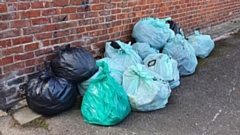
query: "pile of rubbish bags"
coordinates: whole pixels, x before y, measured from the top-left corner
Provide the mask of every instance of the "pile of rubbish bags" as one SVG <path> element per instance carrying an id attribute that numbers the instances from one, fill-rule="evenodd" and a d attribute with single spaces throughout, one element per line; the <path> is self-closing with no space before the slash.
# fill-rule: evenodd
<path id="1" fill-rule="evenodd" d="M 85 122 L 92 124 L 107 126 L 116 125 L 125 119 L 133 111 L 151 111 L 161 109 L 165 107 L 171 94 L 172 90 L 180 85 L 180 77 L 190 75 L 194 73 L 198 63 L 197 58 L 205 58 L 210 54 L 214 47 L 214 43 L 209 35 L 203 35 L 197 30 L 194 34 L 185 39 L 183 32 L 171 18 L 160 19 L 156 18 L 144 18 L 135 24 L 132 33 L 132 37 L 136 39 L 136 43 L 125 43 L 118 40 L 106 42 L 104 57 L 95 61 L 93 57 L 87 50 L 82 47 L 70 47 L 70 45 L 55 51 L 57 54 L 55 58 L 49 62 L 45 62 L 45 69 L 36 76 L 28 81 L 26 88 L 26 97 L 29 108 L 36 112 L 46 116 L 50 116 L 55 115 L 72 108 L 76 101 L 78 93 L 82 96 L 82 102 L 80 107 L 80 111 Z"/>

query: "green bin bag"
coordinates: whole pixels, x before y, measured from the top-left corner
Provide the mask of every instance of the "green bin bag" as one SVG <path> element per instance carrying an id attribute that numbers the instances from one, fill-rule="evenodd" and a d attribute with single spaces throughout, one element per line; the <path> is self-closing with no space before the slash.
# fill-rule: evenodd
<path id="1" fill-rule="evenodd" d="M 91 80 L 88 88 L 83 98 L 83 99 L 81 107 L 81 112 L 83 116 L 84 121 L 90 124 L 102 125 L 107 126 L 115 125 L 122 121 L 131 111 L 131 107 L 127 97 L 127 95 L 123 88 L 114 78 L 110 76 L 110 72 L 108 66 L 105 62 L 97 63 L 97 65 L 103 69 L 96 78 Z"/>

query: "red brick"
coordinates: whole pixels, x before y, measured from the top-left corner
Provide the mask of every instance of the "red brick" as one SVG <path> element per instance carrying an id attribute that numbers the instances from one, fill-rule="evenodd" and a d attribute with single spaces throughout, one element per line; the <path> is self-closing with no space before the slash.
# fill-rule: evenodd
<path id="1" fill-rule="evenodd" d="M 20 62 L 16 63 L 6 66 L 3 67 L 4 73 L 6 73 L 18 70 L 19 69 L 24 68 L 24 62 Z"/>
<path id="2" fill-rule="evenodd" d="M 11 21 L 10 25 L 12 29 L 13 28 L 18 28 L 29 27 L 31 23 L 30 22 L 29 20 L 19 20 L 15 21 Z"/>
<path id="3" fill-rule="evenodd" d="M 38 56 L 51 53 L 51 48 L 45 48 L 47 49 L 42 49 L 35 51 L 35 55 Z"/>
<path id="4" fill-rule="evenodd" d="M 7 6 L 7 4 L 3 3 L 5 4 L 0 4 L 0 13 L 3 13 L 8 11 Z"/>
<path id="5" fill-rule="evenodd" d="M 12 63 L 13 63 L 13 56 L 10 56 L 2 58 L 0 60 L 0 66 L 5 65 Z"/>
<path id="6" fill-rule="evenodd" d="M 51 8 L 51 9 L 42 10 L 42 16 L 47 16 L 59 14 L 57 13 L 62 11 L 58 11 L 60 10 L 56 8 Z"/>
<path id="7" fill-rule="evenodd" d="M 30 3 L 16 3 L 18 2 L 14 3 L 14 5 L 17 4 L 17 9 L 20 10 L 25 10 L 30 9 Z"/>
<path id="8" fill-rule="evenodd" d="M 14 60 L 15 62 L 21 60 L 26 60 L 34 57 L 34 53 L 33 52 L 29 52 L 29 53 L 22 54 L 20 55 L 16 55 L 14 56 Z"/>
<path id="9" fill-rule="evenodd" d="M 78 0 L 70 0 L 70 3 L 68 4 L 73 5 L 81 5 L 82 3 L 82 1 Z"/>
<path id="10" fill-rule="evenodd" d="M 62 8 L 61 11 L 62 14 L 73 13 L 75 13 L 77 9 L 75 8 L 77 7 L 64 7 L 66 8 Z"/>
<path id="11" fill-rule="evenodd" d="M 53 37 L 53 34 L 51 33 L 42 33 L 38 34 L 35 34 L 34 37 L 38 40 L 48 39 Z"/>
<path id="12" fill-rule="evenodd" d="M 9 24 L 8 26 L 8 24 L 10 23 L 6 22 L 0 22 L 0 30 L 3 30 L 8 29 Z"/>
<path id="13" fill-rule="evenodd" d="M 32 10 L 28 11 L 25 11 L 21 12 L 21 19 L 32 18 L 39 17 L 40 15 L 40 10 Z"/>
<path id="14" fill-rule="evenodd" d="M 35 2 L 31 3 L 31 8 L 34 9 L 40 8 L 44 8 L 44 6 L 43 2 Z"/>
<path id="15" fill-rule="evenodd" d="M 91 10 L 100 10 L 104 9 L 104 4 L 103 4 L 98 3 L 96 4 L 91 5 Z"/>
<path id="16" fill-rule="evenodd" d="M 10 29 L 2 33 L 3 37 L 3 38 L 16 37 L 21 35 L 19 34 L 21 34 L 19 29 Z"/>
<path id="17" fill-rule="evenodd" d="M 110 15 L 110 11 L 104 10 L 105 11 L 101 11 L 100 10 L 99 15 L 102 16 Z"/>
<path id="18" fill-rule="evenodd" d="M 76 27 L 78 26 L 78 22 L 76 21 L 72 21 L 70 22 L 64 22 L 60 24 L 59 23 L 59 28 L 62 29 L 64 29 Z"/>
<path id="19" fill-rule="evenodd" d="M 8 40 L 0 40 L 0 48 L 3 48 L 10 47 L 12 43 L 11 44 L 11 39 L 6 39 Z"/>
<path id="20" fill-rule="evenodd" d="M 43 31 L 45 32 L 52 31 L 56 30 L 60 28 L 59 24 L 47 24 L 49 25 L 44 25 Z"/>
<path id="21" fill-rule="evenodd" d="M 23 29 L 23 34 L 26 35 L 34 34 L 43 32 L 44 28 L 43 30 L 43 26 L 32 26 L 34 27 L 24 28 Z"/>
<path id="22" fill-rule="evenodd" d="M 46 18 L 42 18 L 32 19 L 32 25 L 36 25 L 47 24 L 51 22 L 51 21 L 50 17 Z"/>
<path id="23" fill-rule="evenodd" d="M 53 6 L 56 7 L 61 7 L 68 6 L 69 5 L 68 0 L 53 0 Z"/>
<path id="24" fill-rule="evenodd" d="M 2 51 L 3 56 L 8 56 L 8 55 L 22 53 L 23 51 L 23 47 L 21 46 L 16 47 L 8 48 Z"/>
<path id="25" fill-rule="evenodd" d="M 61 22 L 69 20 L 68 19 L 68 15 L 56 15 L 58 16 L 53 16 L 52 19 L 52 23 Z"/>
<path id="26" fill-rule="evenodd" d="M 2 14 L 0 16 L 0 20 L 3 21 L 12 20 L 21 18 L 20 17 L 20 16 L 18 12 L 14 12 L 10 13 Z"/>
<path id="27" fill-rule="evenodd" d="M 58 37 L 67 36 L 70 34 L 70 30 L 68 29 L 66 30 L 61 30 L 55 31 L 54 37 Z"/>
<path id="28" fill-rule="evenodd" d="M 13 39 L 12 40 L 13 45 L 15 45 L 27 43 L 34 41 L 33 40 L 32 36 L 24 36 L 26 37 L 21 37 Z"/>
<path id="29" fill-rule="evenodd" d="M 25 66 L 27 67 L 34 66 L 38 64 L 43 62 L 44 61 L 44 57 L 38 57 L 40 58 L 36 58 L 25 61 Z"/>
<path id="30" fill-rule="evenodd" d="M 24 48 L 25 52 L 31 51 L 35 50 L 39 48 L 39 43 L 30 43 L 32 44 L 25 45 Z"/>
<path id="31" fill-rule="evenodd" d="M 98 17 L 98 14 L 100 13 L 96 12 L 86 12 L 85 14 L 85 18 L 89 18 Z M 111 12 L 109 11 L 108 11 L 109 13 Z"/>
<path id="32" fill-rule="evenodd" d="M 43 46 L 49 46 L 50 45 L 49 40 L 46 40 L 42 41 Z"/>
<path id="33" fill-rule="evenodd" d="M 121 9 L 113 9 L 115 10 L 111 10 L 111 14 L 117 14 L 121 13 Z"/>

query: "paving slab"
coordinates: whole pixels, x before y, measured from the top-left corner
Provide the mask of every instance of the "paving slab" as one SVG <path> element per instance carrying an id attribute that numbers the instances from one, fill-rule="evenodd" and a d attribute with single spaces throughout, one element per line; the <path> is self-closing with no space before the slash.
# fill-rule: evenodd
<path id="1" fill-rule="evenodd" d="M 7 116 L 8 114 L 4 111 L 0 110 L 0 117 Z"/>
<path id="2" fill-rule="evenodd" d="M 13 118 L 20 124 L 22 125 L 32 121 L 36 119 L 41 117 L 42 115 L 36 113 L 31 110 L 27 107 L 25 107 L 19 110 L 13 114 Z"/>

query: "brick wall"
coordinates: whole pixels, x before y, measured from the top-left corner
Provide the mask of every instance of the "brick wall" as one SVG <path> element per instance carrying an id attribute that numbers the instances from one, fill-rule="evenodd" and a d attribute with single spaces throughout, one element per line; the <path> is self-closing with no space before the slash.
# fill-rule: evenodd
<path id="1" fill-rule="evenodd" d="M 53 55 L 50 51 L 56 47 L 64 45 L 69 43 L 73 46 L 82 46 L 89 50 L 96 58 L 101 57 L 104 51 L 105 42 L 111 40 L 119 40 L 127 42 L 131 40 L 131 32 L 134 25 L 141 18 L 151 16 L 161 18 L 171 16 L 174 21 L 187 33 L 191 32 L 197 28 L 207 28 L 227 21 L 235 18 L 240 17 L 240 0 L 0 0 L 0 88 L 0 109 L 7 109 L 20 100 L 24 98 L 23 84 L 27 81 L 27 76 L 37 71 L 43 67 L 43 61 L 52 59 Z"/>

